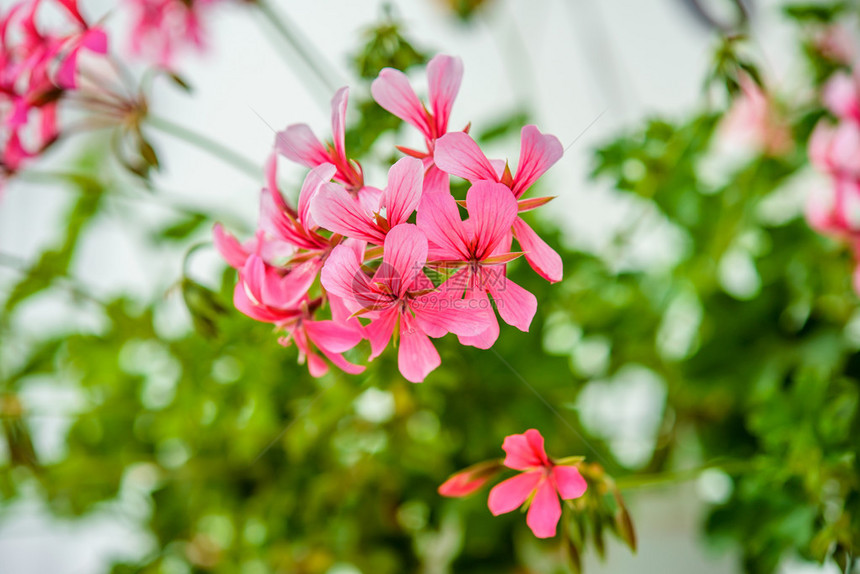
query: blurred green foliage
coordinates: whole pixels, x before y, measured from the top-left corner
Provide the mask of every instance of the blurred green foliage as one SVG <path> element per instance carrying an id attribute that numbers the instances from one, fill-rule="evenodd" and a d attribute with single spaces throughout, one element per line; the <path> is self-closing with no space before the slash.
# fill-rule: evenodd
<path id="1" fill-rule="evenodd" d="M 674 471 L 701 467 L 719 471 L 730 481 L 730 493 L 711 509 L 703 528 L 710 540 L 729 539 L 742 550 L 744 572 L 774 573 L 782 559 L 797 554 L 815 561 L 831 560 L 851 573 L 860 539 L 858 380 L 860 376 L 860 315 L 850 279 L 853 262 L 845 247 L 810 231 L 790 193 L 794 176 L 807 165 L 803 143 L 823 110 L 807 101 L 790 110 L 796 148 L 778 158 L 757 157 L 707 176 L 720 113 L 708 110 L 681 121 L 650 120 L 595 151 L 593 176 L 635 200 L 641 212 L 601 255 L 564 247 L 559 231 L 526 213 L 544 238 L 562 252 L 566 280 L 550 286 L 519 261 L 511 265 L 512 279 L 534 292 L 541 304 L 529 334 L 504 326 L 498 344 L 489 352 L 461 346 L 451 336 L 438 342 L 444 364 L 420 386 L 402 380 L 391 352 L 379 357 L 360 378 L 334 372 L 316 381 L 297 363 L 295 350 L 281 348 L 270 326 L 254 322 L 231 308 L 234 272 L 228 269 L 214 289 L 180 277 L 177 291 L 144 303 L 123 297 L 98 302 L 103 326 L 97 331 L 18 342 L 7 325 L 40 294 L 82 290 L 69 274 L 79 241 L 103 208 L 111 184 L 76 176 L 77 200 L 67 215 L 63 240 L 33 263 L 5 299 L 0 414 L 6 445 L 0 487 L 5 502 L 34 494 L 59 516 L 80 517 L 113 500 L 139 510 L 129 518 L 151 534 L 151 548 L 139 564 L 114 564 L 112 572 L 325 573 L 350 564 L 362 572 L 523 572 L 520 566 L 563 572 L 568 564 L 558 540 L 536 541 L 518 513 L 492 518 L 483 494 L 460 500 L 441 499 L 435 489 L 453 471 L 499 455 L 503 437 L 538 426 L 554 456 L 583 455 L 615 477 L 623 491 L 653 480 L 671 484 Z M 650 373 L 665 391 L 653 448 L 643 462 L 632 463 L 613 448 L 611 437 L 581 424 L 576 399 L 583 387 L 617 379 L 632 369 Z M 382 66 L 410 67 L 426 60 L 389 20 L 371 33 L 355 61 L 360 76 L 370 80 Z M 377 137 L 400 126 L 367 100 L 349 131 L 349 152 L 368 162 Z M 629 260 L 654 212 L 678 253 L 667 264 L 636 266 Z M 39 413 L 27 404 L 28 387 L 48 375 L 57 387 L 76 390 L 75 408 L 62 413 Z M 62 457 L 41 461 L 30 433 L 46 414 L 69 421 Z M 187 248 L 212 221 L 193 211 L 175 223 L 151 232 L 159 244 Z M 195 330 L 163 332 L 156 319 L 181 296 Z M 516 136 L 523 116 L 514 109 L 510 118 L 481 132 L 486 139 Z M 582 507 L 564 526 L 581 542 L 596 530 Z M 821 82 L 821 58 L 809 50 L 811 75 Z M 730 83 L 737 68 L 716 66 L 717 79 Z M 796 8 L 788 14 L 806 23 L 810 10 Z M 603 539 L 595 535 L 591 545 L 602 553 Z"/>

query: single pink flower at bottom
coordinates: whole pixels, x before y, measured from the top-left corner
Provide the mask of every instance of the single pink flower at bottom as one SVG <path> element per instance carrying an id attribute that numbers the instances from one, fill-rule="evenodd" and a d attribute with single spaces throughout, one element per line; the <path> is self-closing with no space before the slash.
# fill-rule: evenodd
<path id="1" fill-rule="evenodd" d="M 547 456 L 542 435 L 536 429 L 531 429 L 522 434 L 511 435 L 505 438 L 503 445 L 506 455 L 504 465 L 512 469 L 525 471 L 495 486 L 489 493 L 488 506 L 494 516 L 510 512 L 520 507 L 527 501 L 531 500 L 527 515 L 527 524 L 537 538 L 549 538 L 555 536 L 562 511 L 559 499 L 566 500 L 578 498 L 584 494 L 587 488 L 586 481 L 574 466 L 557 465 Z"/>

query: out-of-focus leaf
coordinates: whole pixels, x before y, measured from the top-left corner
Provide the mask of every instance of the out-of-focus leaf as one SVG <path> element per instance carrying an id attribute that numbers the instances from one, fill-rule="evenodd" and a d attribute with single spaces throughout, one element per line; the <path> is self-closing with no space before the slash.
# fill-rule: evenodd
<path id="1" fill-rule="evenodd" d="M 153 233 L 154 238 L 159 239 L 175 241 L 184 240 L 201 228 L 205 224 L 209 224 L 211 220 L 205 214 L 194 212 L 183 215 L 181 219 L 161 229 L 157 230 Z"/>
<path id="2" fill-rule="evenodd" d="M 181 283 L 181 289 L 183 298 L 190 313 L 195 327 L 199 333 L 208 338 L 215 338 L 218 334 L 217 319 L 227 313 L 227 309 L 220 303 L 218 294 L 190 279 L 184 278 Z"/>

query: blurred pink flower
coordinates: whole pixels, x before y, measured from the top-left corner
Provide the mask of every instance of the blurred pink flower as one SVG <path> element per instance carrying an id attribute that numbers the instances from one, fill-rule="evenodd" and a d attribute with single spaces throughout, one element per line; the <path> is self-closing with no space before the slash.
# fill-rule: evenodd
<path id="1" fill-rule="evenodd" d="M 842 25 L 837 24 L 828 26 L 819 32 L 814 39 L 813 44 L 820 54 L 826 58 L 834 62 L 844 64 L 850 64 L 855 58 L 857 53 L 855 40 L 854 36 Z"/>
<path id="2" fill-rule="evenodd" d="M 744 74 L 739 77 L 740 91 L 720 124 L 720 135 L 728 142 L 739 147 L 746 148 L 772 156 L 780 155 L 790 150 L 792 142 L 790 128 L 777 111 L 772 100 L 749 75 Z"/>
<path id="3" fill-rule="evenodd" d="M 27 161 L 38 156 L 57 139 L 60 133 L 57 120 L 57 106 L 69 93 L 78 90 L 79 55 L 84 50 L 101 56 L 107 52 L 107 36 L 98 26 L 90 27 L 81 14 L 76 0 L 21 0 L 0 15 L 0 123 L 3 127 L 0 137 L 0 175 L 4 180 L 22 168 Z M 47 3 L 55 3 L 66 18 L 59 30 L 45 31 L 39 19 L 39 8 Z"/>
<path id="4" fill-rule="evenodd" d="M 488 502 L 489 509 L 495 516 L 513 511 L 529 501 L 527 524 L 537 538 L 547 538 L 555 536 L 558 522 L 562 513 L 559 497 L 563 500 L 575 499 L 582 496 L 587 488 L 587 483 L 575 466 L 557 465 L 545 453 L 543 436 L 536 429 L 531 429 L 522 434 L 512 435 L 505 438 L 503 445 L 506 455 L 504 465 L 512 469 L 524 471 L 520 474 L 504 481 L 493 488 L 490 492 Z"/>
<path id="5" fill-rule="evenodd" d="M 200 50 L 205 48 L 204 32 L 202 23 L 203 13 L 220 0 L 125 0 L 131 5 L 133 22 L 130 39 L 132 53 L 151 59 L 157 65 L 167 69 L 172 69 L 177 53 L 188 46 L 193 46 Z"/>

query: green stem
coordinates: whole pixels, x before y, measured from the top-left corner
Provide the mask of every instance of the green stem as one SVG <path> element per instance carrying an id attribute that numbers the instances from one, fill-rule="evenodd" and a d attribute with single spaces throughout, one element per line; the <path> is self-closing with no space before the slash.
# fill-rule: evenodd
<path id="1" fill-rule="evenodd" d="M 323 69 L 332 69 L 329 65 L 314 56 L 306 47 L 310 43 L 305 39 L 299 37 L 297 32 L 293 30 L 286 16 L 280 14 L 265 0 L 257 0 L 254 4 L 275 30 L 303 62 L 308 69 L 317 79 L 327 92 L 332 93 L 336 90 L 335 84 L 328 75 L 324 73 Z"/>
<path id="2" fill-rule="evenodd" d="M 213 156 L 223 160 L 239 171 L 244 173 L 255 180 L 259 180 L 262 174 L 261 168 L 254 162 L 204 135 L 160 117 L 150 115 L 147 119 L 148 125 L 164 133 L 171 135 L 199 148 Z"/>
<path id="3" fill-rule="evenodd" d="M 632 475 L 615 479 L 616 486 L 621 490 L 627 490 L 652 487 L 685 482 L 698 478 L 704 470 L 719 469 L 730 474 L 746 472 L 755 468 L 755 461 L 750 460 L 746 461 L 716 461 L 697 468 L 646 475 Z"/>

